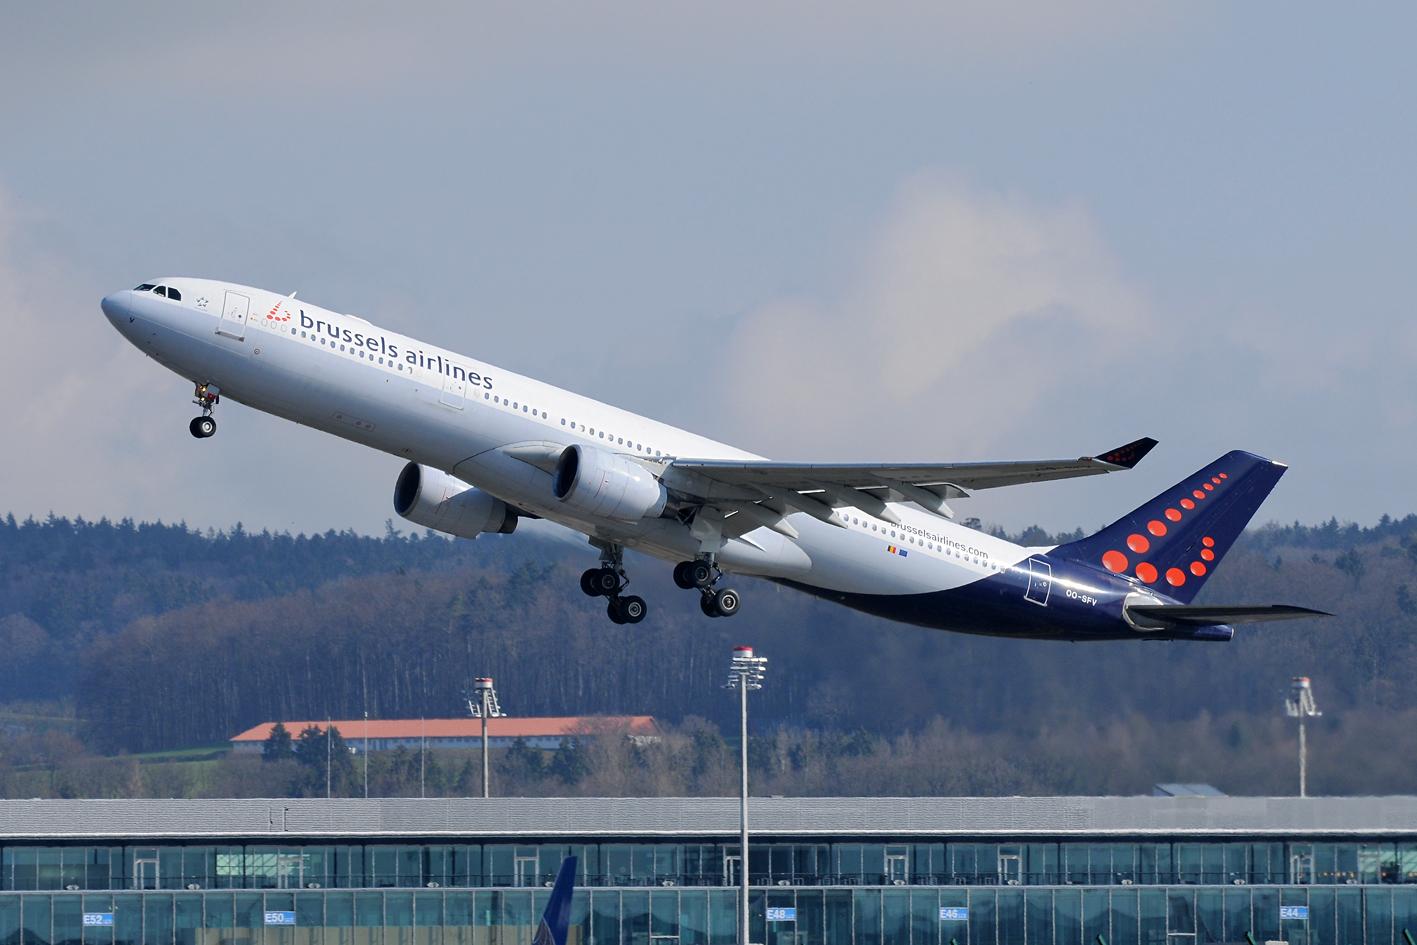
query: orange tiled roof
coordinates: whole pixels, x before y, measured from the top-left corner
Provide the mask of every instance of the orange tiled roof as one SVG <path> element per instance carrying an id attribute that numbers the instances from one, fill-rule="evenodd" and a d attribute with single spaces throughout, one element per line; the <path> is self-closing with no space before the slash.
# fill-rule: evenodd
<path id="1" fill-rule="evenodd" d="M 654 734 L 657 730 L 653 716 L 510 718 L 488 718 L 488 737 L 503 738 L 529 738 L 593 733 L 600 730 L 626 728 L 632 734 Z M 374 739 L 409 738 L 456 738 L 481 737 L 481 720 L 474 718 L 453 719 L 367 720 L 367 736 Z M 365 736 L 366 719 L 351 720 L 332 720 L 332 724 L 346 740 L 361 739 Z M 277 722 L 265 722 L 232 737 L 231 742 L 253 742 L 267 739 Z M 326 721 L 287 721 L 283 723 L 292 736 L 298 738 L 301 732 L 312 725 L 323 733 Z"/>

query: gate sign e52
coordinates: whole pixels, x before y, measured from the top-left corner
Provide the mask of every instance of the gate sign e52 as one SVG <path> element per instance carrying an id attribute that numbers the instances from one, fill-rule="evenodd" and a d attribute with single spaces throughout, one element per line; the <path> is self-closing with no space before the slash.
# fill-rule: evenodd
<path id="1" fill-rule="evenodd" d="M 1280 920 L 1308 920 L 1308 906 L 1282 906 L 1280 909 Z"/>
<path id="2" fill-rule="evenodd" d="M 772 907 L 766 909 L 766 921 L 774 922 L 779 921 L 790 921 L 795 922 L 795 908 L 787 907 Z"/>
<path id="3" fill-rule="evenodd" d="M 294 912 L 286 911 L 270 911 L 264 913 L 264 924 L 268 926 L 277 925 L 275 926 L 285 925 L 292 926 L 296 924 Z"/>
<path id="4" fill-rule="evenodd" d="M 941 921 L 968 921 L 968 907 L 942 907 L 939 911 L 939 917 Z"/>
<path id="5" fill-rule="evenodd" d="M 84 913 L 82 919 L 83 926 L 90 927 L 112 927 L 114 924 L 114 913 Z"/>

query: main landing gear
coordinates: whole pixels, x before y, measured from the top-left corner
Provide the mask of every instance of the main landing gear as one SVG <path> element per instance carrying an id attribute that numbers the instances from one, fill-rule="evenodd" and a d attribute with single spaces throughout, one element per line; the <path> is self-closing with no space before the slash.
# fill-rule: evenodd
<path id="1" fill-rule="evenodd" d="M 601 567 L 587 570 L 581 576 L 581 589 L 590 597 L 602 596 L 608 598 L 607 615 L 612 622 L 620 625 L 638 623 L 644 619 L 647 609 L 644 599 L 634 595 L 621 596 L 621 591 L 629 584 L 623 565 L 623 547 L 618 545 L 602 545 Z"/>
<path id="2" fill-rule="evenodd" d="M 202 409 L 202 415 L 193 419 L 189 425 L 190 432 L 196 438 L 208 438 L 215 434 L 216 426 L 212 411 L 219 400 L 219 389 L 214 385 L 200 384 L 196 386 L 194 403 Z"/>
<path id="3" fill-rule="evenodd" d="M 698 589 L 701 593 L 700 607 L 703 613 L 710 617 L 725 617 L 735 615 L 740 608 L 741 600 L 737 591 L 730 588 L 724 588 L 714 591 L 714 585 L 723 577 L 711 556 L 701 556 L 691 561 L 682 562 L 675 566 L 673 575 L 676 585 L 685 590 Z"/>

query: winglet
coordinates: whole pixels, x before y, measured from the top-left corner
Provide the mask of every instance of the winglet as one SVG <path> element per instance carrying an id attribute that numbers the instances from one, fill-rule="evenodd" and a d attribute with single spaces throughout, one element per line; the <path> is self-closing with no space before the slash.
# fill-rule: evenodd
<path id="1" fill-rule="evenodd" d="M 1126 469 L 1131 469 L 1136 465 L 1157 445 L 1158 441 L 1152 438 L 1144 437 L 1095 457 L 1086 457 L 1115 466 Z"/>
<path id="2" fill-rule="evenodd" d="M 566 945 L 578 859 L 576 856 L 567 856 L 563 860 L 541 921 L 531 945 Z"/>

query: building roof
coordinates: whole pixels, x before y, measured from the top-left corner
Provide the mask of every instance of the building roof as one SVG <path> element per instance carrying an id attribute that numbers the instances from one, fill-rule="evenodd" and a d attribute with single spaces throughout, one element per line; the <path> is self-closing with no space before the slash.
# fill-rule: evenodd
<path id="1" fill-rule="evenodd" d="M 330 839 L 463 838 L 584 838 L 591 842 L 613 838 L 733 838 L 739 827 L 739 801 L 735 798 L 576 798 L 0 800 L 0 840 L 282 838 L 287 841 Z M 1136 797 L 879 798 L 753 798 L 750 811 L 752 829 L 758 836 L 799 838 L 904 837 L 1042 838 L 1371 836 L 1417 837 L 1417 796 L 1348 798 Z"/>
<path id="2" fill-rule="evenodd" d="M 628 716 L 624 717 L 595 717 L 491 718 L 487 720 L 489 737 L 508 738 L 559 737 L 595 733 L 600 731 L 626 729 L 632 734 L 654 734 L 657 730 L 653 716 Z M 335 720 L 329 723 L 348 741 L 369 737 L 373 739 L 461 738 L 480 737 L 482 720 L 474 718 L 453 719 L 355 720 Z M 235 736 L 230 741 L 234 743 L 264 742 L 278 722 L 264 722 Z M 282 723 L 294 738 L 311 725 L 323 733 L 327 721 L 286 721 Z"/>
<path id="3" fill-rule="evenodd" d="M 1171 783 L 1157 783 L 1153 789 L 1153 796 L 1169 796 L 1173 797 L 1190 796 L 1226 796 L 1224 792 L 1209 784 L 1201 783 L 1193 784 Z"/>

